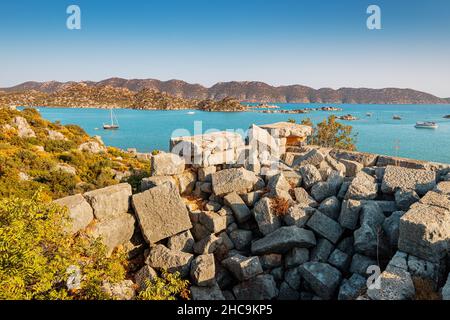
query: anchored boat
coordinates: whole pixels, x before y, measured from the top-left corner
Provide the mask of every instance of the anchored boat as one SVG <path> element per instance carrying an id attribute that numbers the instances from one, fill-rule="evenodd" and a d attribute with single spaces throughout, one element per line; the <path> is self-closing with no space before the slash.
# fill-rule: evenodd
<path id="1" fill-rule="evenodd" d="M 417 128 L 422 128 L 433 129 L 437 129 L 438 127 L 438 125 L 434 122 L 417 122 L 415 126 Z"/>
<path id="2" fill-rule="evenodd" d="M 110 117 L 111 123 L 109 124 L 103 124 L 103 129 L 106 130 L 114 130 L 119 129 L 119 124 L 117 119 L 111 108 L 110 110 Z M 115 123 L 114 121 L 115 119 Z"/>
<path id="3" fill-rule="evenodd" d="M 394 115 L 393 118 L 393 120 L 402 120 L 401 116 L 397 115 Z"/>

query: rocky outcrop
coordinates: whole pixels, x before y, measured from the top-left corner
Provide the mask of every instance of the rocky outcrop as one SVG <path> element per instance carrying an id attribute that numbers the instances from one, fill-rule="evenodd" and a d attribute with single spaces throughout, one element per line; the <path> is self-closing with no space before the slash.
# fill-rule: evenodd
<path id="1" fill-rule="evenodd" d="M 68 230 L 71 234 L 75 234 L 77 232 L 86 228 L 92 221 L 94 219 L 93 210 L 92 208 L 83 196 L 79 194 L 75 195 L 66 197 L 54 201 L 55 203 L 68 209 L 70 221 L 69 223 Z"/>
<path id="2" fill-rule="evenodd" d="M 214 165 L 189 163 L 174 155 L 152 156 L 158 164 L 150 177 L 141 182 L 141 191 L 131 196 L 130 185 L 119 185 L 86 193 L 72 201 L 61 199 L 73 212 L 79 233 L 92 218 L 88 218 L 89 209 L 95 218 L 86 229 L 101 237 L 110 250 L 124 243 L 132 242 L 140 233 L 144 239 L 134 245 L 149 249 L 140 251 L 145 265 L 141 265 L 135 279 L 137 289 L 142 291 L 146 278 L 151 278 L 163 270 L 177 271 L 191 281 L 192 299 L 280 299 L 342 299 L 413 299 L 421 293 L 416 280 L 429 281 L 433 290 L 447 297 L 448 285 L 444 286 L 448 274 L 450 215 L 450 184 L 445 179 L 449 169 L 443 165 L 428 164 L 419 169 L 406 162 L 405 167 L 390 165 L 382 168 L 379 156 L 332 150 L 299 144 L 293 146 L 286 140 L 287 154 L 295 149 L 296 168 L 288 165 L 271 155 L 256 154 L 256 158 L 262 159 L 260 171 L 249 170 L 247 159 Z M 216 149 L 220 151 L 234 149 L 229 145 Z M 374 272 L 381 276 L 373 281 Z M 201 144 L 202 149 L 214 150 Z"/>

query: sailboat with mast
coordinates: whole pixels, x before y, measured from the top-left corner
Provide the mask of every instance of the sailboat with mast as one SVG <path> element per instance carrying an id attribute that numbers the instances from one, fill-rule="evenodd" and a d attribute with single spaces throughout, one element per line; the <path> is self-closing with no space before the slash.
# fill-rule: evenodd
<path id="1" fill-rule="evenodd" d="M 113 111 L 113 109 L 110 109 L 110 119 L 111 123 L 109 124 L 103 124 L 103 129 L 106 130 L 115 130 L 119 129 L 119 124 L 117 119 Z"/>

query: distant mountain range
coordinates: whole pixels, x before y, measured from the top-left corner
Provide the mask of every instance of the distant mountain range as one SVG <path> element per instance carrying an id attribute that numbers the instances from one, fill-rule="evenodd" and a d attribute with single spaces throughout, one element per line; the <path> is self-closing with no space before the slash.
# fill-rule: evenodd
<path id="1" fill-rule="evenodd" d="M 167 94 L 176 98 L 202 100 L 208 99 L 215 100 L 221 100 L 228 97 L 234 98 L 243 102 L 303 103 L 346 103 L 369 104 L 446 104 L 450 103 L 450 98 L 440 98 L 427 93 L 410 89 L 388 88 L 381 89 L 359 88 L 341 88 L 336 90 L 329 88 L 314 89 L 309 87 L 300 85 L 278 86 L 272 86 L 262 82 L 249 81 L 239 82 L 220 82 L 208 88 L 198 84 L 192 84 L 179 80 L 162 81 L 153 79 L 134 79 L 110 78 L 99 82 L 87 81 L 81 83 L 89 87 L 100 89 L 105 87 L 119 89 L 126 89 L 132 93 L 137 93 L 143 90 L 152 90 Z M 30 91 L 35 91 L 53 95 L 73 87 L 80 82 L 36 82 L 30 81 L 12 87 L 0 89 L 0 93 L 22 93 Z"/>

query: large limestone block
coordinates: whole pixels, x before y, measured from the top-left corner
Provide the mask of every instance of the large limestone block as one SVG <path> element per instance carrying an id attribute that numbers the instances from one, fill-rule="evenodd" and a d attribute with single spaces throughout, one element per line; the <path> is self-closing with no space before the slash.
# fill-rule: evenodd
<path id="1" fill-rule="evenodd" d="M 187 209 L 176 187 L 166 182 L 165 184 L 155 187 L 141 193 L 133 195 L 132 200 L 132 204 L 140 226 L 143 235 L 146 241 L 150 243 L 154 243 L 161 240 L 190 229 L 192 226 Z"/>
<path id="2" fill-rule="evenodd" d="M 269 253 L 286 253 L 294 247 L 305 248 L 309 248 L 316 245 L 316 240 L 313 232 L 296 226 L 289 226 L 287 227 L 282 227 L 267 235 L 263 238 L 252 243 L 251 249 L 252 253 L 257 255 Z"/>
<path id="3" fill-rule="evenodd" d="M 67 208 L 69 213 L 70 223 L 66 231 L 73 234 L 87 227 L 94 218 L 93 210 L 89 204 L 82 195 L 79 194 L 55 200 L 54 202 L 59 205 Z"/>
<path id="4" fill-rule="evenodd" d="M 265 235 L 269 234 L 277 229 L 281 226 L 281 222 L 279 217 L 273 212 L 272 207 L 271 199 L 267 198 L 262 198 L 255 206 L 253 212 L 254 216 L 259 228 L 260 232 Z"/>
<path id="5" fill-rule="evenodd" d="M 127 213 L 123 213 L 109 219 L 96 222 L 89 231 L 93 236 L 97 238 L 101 238 L 101 240 L 107 247 L 109 252 L 111 252 L 118 246 L 125 243 L 131 239 L 134 233 L 135 219 L 131 214 Z"/>
<path id="6" fill-rule="evenodd" d="M 119 184 L 91 191 L 84 194 L 84 196 L 90 204 L 94 211 L 94 215 L 96 219 L 101 220 L 108 219 L 129 211 L 129 199 L 132 193 L 131 185 L 126 183 Z"/>
<path id="7" fill-rule="evenodd" d="M 198 286 L 210 286 L 214 285 L 216 281 L 215 278 L 215 271 L 216 271 L 214 258 L 214 254 L 207 254 L 198 256 L 192 261 L 190 275 L 191 273 L 191 277 Z"/>
<path id="8" fill-rule="evenodd" d="M 190 270 L 191 263 L 193 259 L 193 255 L 188 253 L 183 252 L 176 250 L 171 250 L 163 245 L 159 244 L 158 245 L 152 246 L 146 259 L 146 262 L 149 266 L 158 270 L 164 269 L 171 273 L 176 272 L 180 272 L 181 277 L 185 277 L 189 274 Z"/>
<path id="9" fill-rule="evenodd" d="M 369 175 L 362 171 L 357 173 L 356 177 L 353 179 L 350 185 L 345 197 L 346 199 L 361 200 L 372 200 L 376 198 L 378 190 L 378 185 L 375 178 Z"/>
<path id="10" fill-rule="evenodd" d="M 278 291 L 275 280 L 272 275 L 265 274 L 263 275 L 259 275 L 254 278 L 247 281 L 242 282 L 234 287 L 233 288 L 233 292 L 238 300 L 268 300 L 272 299 L 278 295 Z"/>
<path id="11" fill-rule="evenodd" d="M 239 254 L 237 254 L 222 261 L 222 265 L 226 268 L 240 281 L 244 281 L 250 279 L 263 272 L 259 257 L 245 257 Z"/>
<path id="12" fill-rule="evenodd" d="M 231 208 L 237 221 L 240 223 L 242 223 L 248 220 L 251 216 L 251 212 L 240 196 L 235 192 L 230 193 L 224 197 L 224 203 Z"/>
<path id="13" fill-rule="evenodd" d="M 331 299 L 339 286 L 340 282 L 342 278 L 341 272 L 337 269 L 326 263 L 316 262 L 308 262 L 303 264 L 300 268 L 301 275 L 305 280 L 311 287 L 314 292 L 320 297 L 324 299 Z"/>
<path id="14" fill-rule="evenodd" d="M 221 196 L 232 192 L 241 193 L 246 193 L 252 190 L 254 186 L 258 181 L 257 177 L 254 173 L 243 168 L 233 168 L 231 169 L 222 170 L 212 174 L 212 187 L 215 195 Z"/>
<path id="15" fill-rule="evenodd" d="M 343 229 L 339 223 L 317 210 L 308 221 L 306 225 L 318 234 L 332 242 L 335 245 L 343 233 Z"/>
<path id="16" fill-rule="evenodd" d="M 438 263 L 447 253 L 450 236 L 450 211 L 443 208 L 418 203 L 413 205 L 409 211 L 402 216 L 400 220 L 398 248 L 402 251 L 413 255 L 423 259 Z"/>
<path id="17" fill-rule="evenodd" d="M 159 153 L 161 154 L 154 155 L 151 159 L 151 176 L 155 176 L 174 175 L 183 173 L 185 166 L 185 160 L 177 155 L 172 153 Z"/>
<path id="18" fill-rule="evenodd" d="M 394 194 L 398 189 L 414 190 L 421 196 L 425 195 L 429 191 L 433 189 L 436 185 L 436 173 L 432 171 L 427 170 L 415 169 L 411 169 L 393 166 L 387 166 L 383 179 L 381 188 L 382 192 L 390 194 Z"/>

